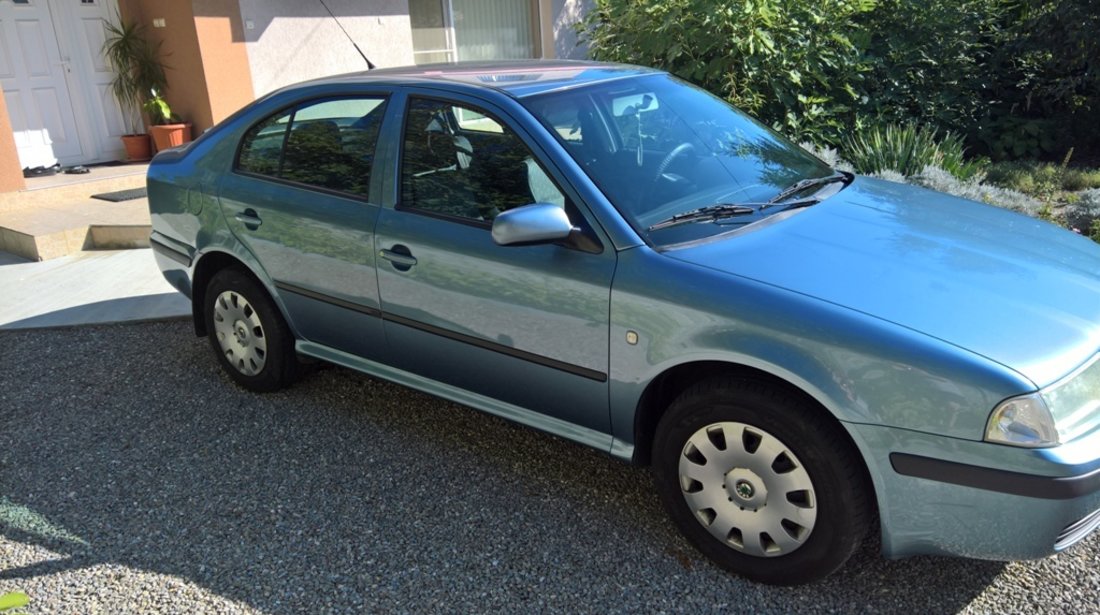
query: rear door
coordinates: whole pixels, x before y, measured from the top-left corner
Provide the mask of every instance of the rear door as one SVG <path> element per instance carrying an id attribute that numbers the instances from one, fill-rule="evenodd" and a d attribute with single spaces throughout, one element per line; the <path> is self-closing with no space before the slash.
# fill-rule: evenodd
<path id="1" fill-rule="evenodd" d="M 377 195 L 380 188 L 374 162 L 380 128 L 386 112 L 388 92 L 308 99 L 272 114 L 250 127 L 241 141 L 233 171 L 220 181 L 218 194 L 226 219 L 235 236 L 251 251 L 274 284 L 296 332 L 305 339 L 369 358 L 380 358 L 384 347 L 375 270 L 375 252 L 372 234 L 379 210 Z"/>
<path id="2" fill-rule="evenodd" d="M 380 294 L 391 363 L 405 370 L 553 417 L 602 434 L 609 432 L 607 377 L 609 321 L 609 291 L 616 260 L 614 251 L 557 172 L 543 161 L 537 141 L 519 123 L 483 100 L 412 92 L 401 108 L 400 150 L 394 190 L 386 195 L 395 202 L 381 211 L 376 231 Z M 536 202 L 553 203 L 564 208 L 579 231 L 563 243 L 507 247 L 494 244 L 490 232 L 492 221 L 499 212 Z"/>

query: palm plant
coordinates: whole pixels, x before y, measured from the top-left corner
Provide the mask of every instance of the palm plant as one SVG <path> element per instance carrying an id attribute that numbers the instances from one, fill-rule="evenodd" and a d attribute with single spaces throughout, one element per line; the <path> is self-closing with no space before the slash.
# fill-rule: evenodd
<path id="1" fill-rule="evenodd" d="M 115 74 L 111 84 L 112 91 L 122 107 L 129 134 L 141 134 L 141 110 L 153 91 L 163 91 L 166 87 L 165 67 L 159 58 L 160 45 L 151 43 L 145 38 L 142 26 L 135 22 L 128 23 L 118 16 L 117 23 L 105 22 L 106 37 L 102 50 L 106 60 Z"/>

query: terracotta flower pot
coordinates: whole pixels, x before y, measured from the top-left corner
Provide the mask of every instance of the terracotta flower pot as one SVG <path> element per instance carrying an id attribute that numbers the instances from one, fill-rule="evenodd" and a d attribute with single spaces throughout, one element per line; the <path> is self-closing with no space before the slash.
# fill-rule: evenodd
<path id="1" fill-rule="evenodd" d="M 169 148 L 178 146 L 191 141 L 191 124 L 187 123 L 180 123 L 178 124 L 169 124 L 152 126 L 150 130 L 156 147 L 156 151 L 162 151 Z"/>
<path id="2" fill-rule="evenodd" d="M 121 138 L 127 155 L 127 159 L 131 161 L 143 161 L 151 159 L 151 146 L 148 134 L 134 134 L 130 135 L 123 135 Z"/>

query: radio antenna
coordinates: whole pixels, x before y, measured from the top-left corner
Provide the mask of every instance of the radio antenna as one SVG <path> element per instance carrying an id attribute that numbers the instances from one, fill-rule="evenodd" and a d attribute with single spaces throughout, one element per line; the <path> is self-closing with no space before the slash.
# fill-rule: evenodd
<path id="1" fill-rule="evenodd" d="M 327 5 L 324 0 L 318 0 L 319 2 L 325 9 L 353 46 L 366 63 L 369 71 L 376 68 L 376 67 L 367 57 L 343 26 Z"/>

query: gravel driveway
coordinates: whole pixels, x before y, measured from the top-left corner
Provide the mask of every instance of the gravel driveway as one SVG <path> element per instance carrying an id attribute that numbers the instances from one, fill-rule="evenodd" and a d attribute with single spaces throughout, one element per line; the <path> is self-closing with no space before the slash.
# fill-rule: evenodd
<path id="1" fill-rule="evenodd" d="M 1083 613 L 1100 611 L 1100 542 L 1096 535 L 1065 554 L 1037 562 L 1005 564 L 944 558 L 885 561 L 869 545 L 841 573 L 810 587 L 777 588 L 755 585 L 725 574 L 698 555 L 672 528 L 652 491 L 649 474 L 591 450 L 425 395 L 339 368 L 319 369 L 289 391 L 259 397 L 237 388 L 221 375 L 205 341 L 192 336 L 189 322 L 172 322 L 0 333 L 0 593 L 20 588 L 32 597 L 31 613 L 160 612 L 480 612 L 484 611 L 635 612 L 1032 612 Z M 1005 523 L 1007 532 L 1027 531 Z"/>

